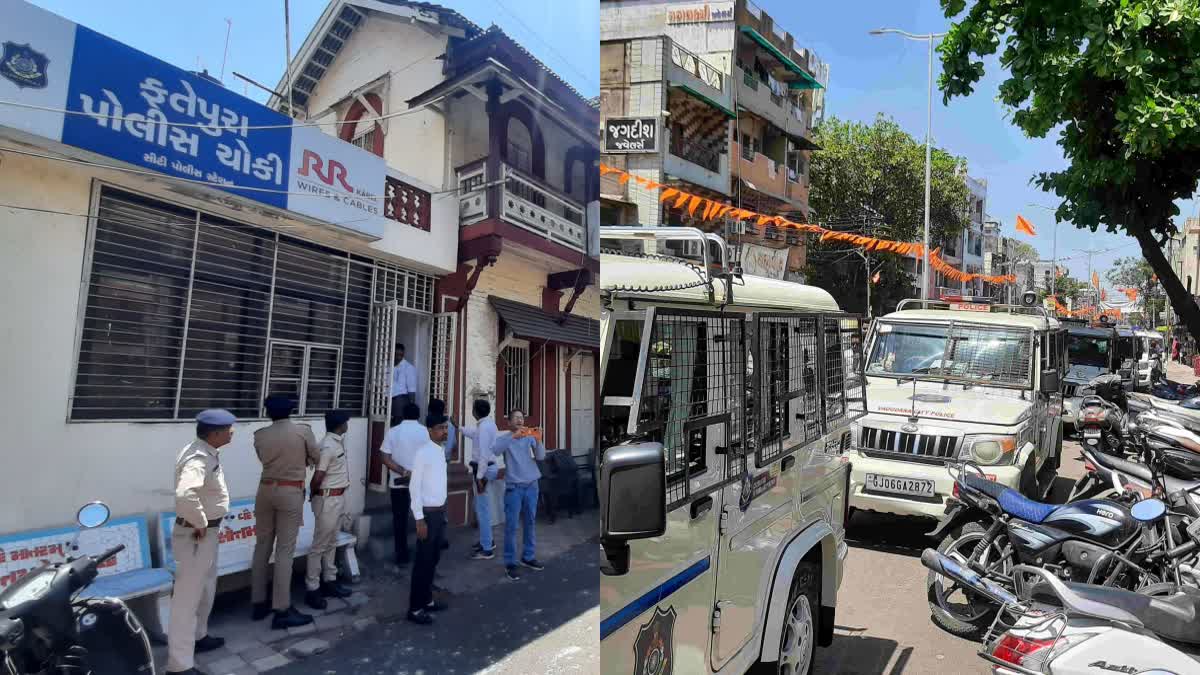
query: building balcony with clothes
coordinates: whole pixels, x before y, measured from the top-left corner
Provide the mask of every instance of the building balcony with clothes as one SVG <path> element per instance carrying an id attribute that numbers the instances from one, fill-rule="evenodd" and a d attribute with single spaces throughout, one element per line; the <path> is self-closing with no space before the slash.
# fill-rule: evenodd
<path id="1" fill-rule="evenodd" d="M 663 172 L 668 180 L 675 179 L 706 188 L 723 196 L 728 196 L 730 187 L 729 121 L 734 118 L 730 81 L 725 74 L 668 38 L 664 38 L 664 54 L 669 56 L 667 63 L 668 98 L 667 105 L 668 116 L 663 124 L 666 139 L 663 157 Z"/>

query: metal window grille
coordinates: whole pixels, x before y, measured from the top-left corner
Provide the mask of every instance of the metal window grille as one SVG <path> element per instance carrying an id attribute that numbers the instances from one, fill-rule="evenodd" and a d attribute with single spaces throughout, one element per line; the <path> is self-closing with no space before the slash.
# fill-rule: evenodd
<path id="1" fill-rule="evenodd" d="M 504 364 L 504 411 L 506 415 L 512 411 L 517 409 L 529 413 L 529 382 L 530 359 L 529 346 L 509 346 L 504 349 L 501 356 Z"/>
<path id="2" fill-rule="evenodd" d="M 456 322 L 457 314 L 447 313 L 434 316 L 432 346 L 430 364 L 430 397 L 442 400 L 451 405 L 453 401 L 452 366 L 455 341 Z"/>
<path id="3" fill-rule="evenodd" d="M 780 458 L 788 449 L 816 440 L 822 434 L 821 393 L 818 383 L 820 375 L 818 326 L 820 319 L 815 315 L 769 313 L 756 315 L 754 361 L 762 364 L 756 379 L 757 390 L 747 407 L 758 421 L 759 441 L 756 458 L 759 467 Z"/>
<path id="4" fill-rule="evenodd" d="M 268 354 L 268 340 L 325 346 L 325 351 L 309 351 L 300 378 L 304 388 L 294 388 L 296 399 L 308 401 L 307 415 L 336 407 L 362 411 L 364 398 L 371 300 L 373 293 L 399 300 L 407 309 L 430 312 L 432 308 L 433 278 L 344 254 L 279 234 L 106 187 L 100 192 L 70 417 L 72 420 L 190 419 L 197 411 L 211 407 L 225 407 L 240 417 L 256 417 L 267 384 L 301 387 L 282 371 L 270 370 L 269 357 L 289 364 L 296 356 L 285 351 Z"/>
<path id="5" fill-rule="evenodd" d="M 857 316 L 837 319 L 845 361 L 843 371 L 843 389 L 845 417 L 851 420 L 864 416 L 866 412 L 866 391 L 864 345 L 861 321 Z"/>
<path id="6" fill-rule="evenodd" d="M 639 411 L 638 428 L 664 444 L 667 478 L 667 508 L 672 509 L 690 500 L 692 478 L 714 470 L 710 481 L 715 488 L 740 478 L 745 471 L 745 457 L 750 441 L 746 428 L 747 361 L 745 323 L 743 317 L 682 310 L 657 310 L 654 319 Z M 709 446 L 725 461 L 716 467 L 708 466 Z"/>
<path id="7" fill-rule="evenodd" d="M 353 137 L 351 144 L 370 153 L 374 153 L 374 148 L 376 131 L 373 123 L 368 130 Z"/>
<path id="8" fill-rule="evenodd" d="M 1030 330 L 1010 329 L 956 324 L 950 330 L 941 366 L 938 370 L 945 375 L 987 380 L 1003 384 L 1024 385 L 1030 383 L 1030 366 L 1033 336 Z"/>

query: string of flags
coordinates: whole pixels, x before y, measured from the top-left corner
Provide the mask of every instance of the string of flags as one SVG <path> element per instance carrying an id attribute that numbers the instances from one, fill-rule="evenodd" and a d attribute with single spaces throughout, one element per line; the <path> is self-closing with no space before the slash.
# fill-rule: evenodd
<path id="1" fill-rule="evenodd" d="M 921 258 L 926 250 L 922 244 L 897 241 L 835 231 L 813 224 L 795 222 L 778 215 L 770 215 L 739 208 L 688 192 L 632 174 L 624 170 L 600 163 L 600 176 L 615 175 L 622 186 L 632 181 L 650 191 L 659 190 L 659 201 L 666 207 L 687 211 L 689 217 L 698 217 L 704 221 L 714 221 L 725 217 L 743 221 L 752 221 L 759 226 L 771 225 L 782 228 L 791 228 L 819 236 L 821 242 L 845 242 L 870 252 L 888 253 Z M 965 282 L 979 279 L 992 284 L 1011 284 L 1017 281 L 1016 274 L 992 275 L 963 272 L 941 259 L 939 248 L 929 252 L 930 266 L 951 280 Z"/>
<path id="2" fill-rule="evenodd" d="M 1060 302 L 1057 297 L 1053 295 L 1046 296 L 1051 300 L 1057 314 L 1059 314 L 1071 317 L 1089 318 L 1101 315 L 1119 319 L 1121 315 L 1120 309 L 1112 308 L 1102 310 L 1095 306 L 1084 307 L 1077 310 L 1071 310 Z"/>

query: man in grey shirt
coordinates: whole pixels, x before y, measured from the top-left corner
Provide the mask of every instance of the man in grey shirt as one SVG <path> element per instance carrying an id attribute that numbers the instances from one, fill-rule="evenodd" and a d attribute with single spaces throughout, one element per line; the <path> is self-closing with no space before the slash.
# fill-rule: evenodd
<path id="1" fill-rule="evenodd" d="M 535 521 L 538 498 L 538 482 L 542 475 L 535 460 L 544 460 L 546 451 L 537 431 L 526 428 L 524 424 L 524 413 L 520 409 L 509 412 L 510 432 L 499 437 L 492 449 L 493 454 L 505 456 L 505 490 L 504 501 L 505 517 L 504 540 L 505 544 L 504 557 L 507 577 L 518 580 L 516 550 L 516 532 L 519 517 L 522 526 L 524 543 L 520 564 L 535 570 L 543 570 L 544 566 L 535 558 Z"/>

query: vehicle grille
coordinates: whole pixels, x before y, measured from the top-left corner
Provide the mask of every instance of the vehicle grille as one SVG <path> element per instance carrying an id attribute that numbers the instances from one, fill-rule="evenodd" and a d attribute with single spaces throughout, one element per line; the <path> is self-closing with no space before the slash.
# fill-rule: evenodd
<path id="1" fill-rule="evenodd" d="M 918 461 L 926 459 L 949 459 L 955 457 L 958 443 L 958 437 L 910 433 L 906 432 L 863 427 L 860 436 L 860 448 L 868 452 L 886 453 L 898 459 L 910 459 Z"/>

